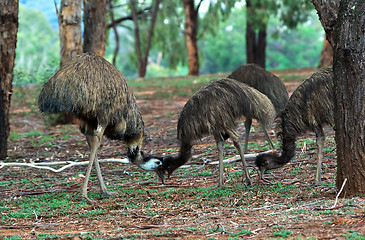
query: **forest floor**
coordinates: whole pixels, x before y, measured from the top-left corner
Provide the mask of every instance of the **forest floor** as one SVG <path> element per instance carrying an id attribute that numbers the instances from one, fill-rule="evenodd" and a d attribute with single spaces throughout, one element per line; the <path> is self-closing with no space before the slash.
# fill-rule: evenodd
<path id="1" fill-rule="evenodd" d="M 93 172 L 89 186 L 89 197 L 96 201 L 91 203 L 80 198 L 80 191 L 84 178 L 85 166 L 77 166 L 58 172 L 41 169 L 12 166 L 0 168 L 0 239 L 287 239 L 365 239 L 365 196 L 336 198 L 338 191 L 336 187 L 336 161 L 334 131 L 327 127 L 321 186 L 313 186 L 316 164 L 316 147 L 314 134 L 308 133 L 298 139 L 296 157 L 284 167 L 270 172 L 264 176 L 274 184 L 268 184 L 259 180 L 252 159 L 248 159 L 253 186 L 245 186 L 243 182 L 241 161 L 225 163 L 225 186 L 217 189 L 218 175 L 218 165 L 211 164 L 218 159 L 214 140 L 211 136 L 205 137 L 193 147 L 193 160 L 179 169 L 162 185 L 155 172 L 145 172 L 130 164 L 116 163 L 102 163 L 102 172 L 109 190 L 117 192 L 115 196 L 100 198 L 97 179 Z M 12 99 L 11 116 L 11 134 L 8 144 L 8 158 L 2 162 L 31 163 L 65 161 L 88 161 L 88 148 L 84 137 L 79 131 L 77 125 L 47 125 L 52 119 L 41 115 L 37 109 L 36 97 L 40 87 L 15 88 Z M 160 156 L 177 153 L 176 127 L 178 115 L 189 96 L 147 97 L 158 90 L 151 88 L 136 93 L 138 101 L 144 119 L 147 136 L 143 149 L 145 153 Z M 126 148 L 122 143 L 104 138 L 98 153 L 99 159 L 126 158 Z M 284 79 L 290 93 L 299 85 L 300 81 L 309 76 L 314 69 L 275 72 Z M 261 127 L 255 122 L 250 137 L 249 153 L 258 153 L 269 149 Z M 225 158 L 230 158 L 238 153 L 229 139 L 225 146 Z M 273 127 L 269 131 L 277 148 L 280 146 Z M 238 130 L 244 142 L 244 124 L 240 121 Z"/>

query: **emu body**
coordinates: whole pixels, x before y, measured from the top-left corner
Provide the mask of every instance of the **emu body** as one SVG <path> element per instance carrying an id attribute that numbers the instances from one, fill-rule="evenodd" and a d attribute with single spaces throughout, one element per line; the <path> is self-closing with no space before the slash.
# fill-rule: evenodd
<path id="1" fill-rule="evenodd" d="M 231 73 L 228 77 L 246 84 L 256 89 L 268 97 L 271 101 L 275 109 L 276 113 L 276 117 L 279 117 L 281 113 L 284 109 L 288 101 L 289 97 L 288 92 L 284 84 L 280 79 L 272 73 L 266 70 L 260 66 L 255 64 L 247 64 L 239 67 Z M 249 136 L 250 131 L 252 123 L 252 118 L 245 118 L 245 131 L 246 135 L 245 140 L 245 153 L 247 153 Z M 274 146 L 265 126 L 264 128 L 264 132 L 267 138 L 272 149 L 274 149 Z"/>
<path id="2" fill-rule="evenodd" d="M 189 160 L 191 156 L 191 150 L 194 142 L 207 135 L 213 135 L 216 142 L 219 155 L 219 186 L 224 185 L 223 174 L 223 155 L 224 141 L 230 137 L 241 157 L 247 185 L 251 183 L 250 177 L 247 168 L 243 150 L 236 132 L 236 122 L 240 119 L 244 117 L 258 120 L 262 126 L 268 127 L 272 122 L 275 116 L 275 110 L 270 100 L 263 94 L 251 87 L 238 81 L 226 78 L 212 81 L 207 85 L 198 90 L 187 102 L 182 110 L 178 121 L 177 130 L 177 137 L 180 143 L 180 148 L 178 156 L 168 156 L 163 159 L 163 163 L 159 168 L 158 174 L 163 182 L 166 173 L 170 176 L 172 172 Z"/>
<path id="3" fill-rule="evenodd" d="M 82 196 L 89 200 L 87 196 L 87 186 L 91 170 L 94 163 L 96 168 L 98 179 L 102 194 L 106 195 L 110 195 L 105 186 L 96 154 L 101 142 L 103 134 L 109 138 L 122 141 L 128 146 L 128 157 L 130 161 L 145 170 L 154 170 L 161 164 L 161 160 L 151 157 L 145 157 L 141 150 L 144 137 L 144 124 L 141 113 L 139 110 L 134 96 L 129 89 L 125 78 L 115 67 L 103 58 L 97 55 L 89 53 L 85 53 L 74 57 L 68 60 L 44 85 L 38 97 L 38 105 L 41 112 L 51 113 L 55 113 L 67 111 L 77 116 L 80 120 L 80 130 L 85 136 L 90 149 L 89 164 L 87 169 L 82 191 Z"/>
<path id="4" fill-rule="evenodd" d="M 295 154 L 297 136 L 305 133 L 311 131 L 316 133 L 316 140 L 318 148 L 317 153 L 317 167 L 315 180 L 315 184 L 319 184 L 321 180 L 321 167 L 323 155 L 323 151 L 325 136 L 323 129 L 324 126 L 334 126 L 334 96 L 333 75 L 332 66 L 321 70 L 313 74 L 302 83 L 298 87 L 291 96 L 286 107 L 281 116 L 281 122 L 279 125 L 279 133 L 282 143 L 282 152 L 280 156 L 277 154 L 262 154 L 258 156 L 255 161 L 256 165 L 260 169 L 261 175 L 267 170 L 279 168 L 285 165 L 292 159 Z"/>

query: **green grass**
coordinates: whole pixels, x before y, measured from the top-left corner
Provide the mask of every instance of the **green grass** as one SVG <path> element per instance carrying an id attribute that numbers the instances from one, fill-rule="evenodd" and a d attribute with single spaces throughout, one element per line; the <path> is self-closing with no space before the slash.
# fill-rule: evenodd
<path id="1" fill-rule="evenodd" d="M 277 232 L 275 232 L 274 231 L 273 236 L 278 237 L 286 238 L 290 237 L 293 232 L 294 231 L 286 230 L 281 230 Z"/>
<path id="2" fill-rule="evenodd" d="M 350 230 L 350 232 L 346 234 L 342 235 L 348 240 L 365 240 L 365 235 L 361 233 L 357 233 L 356 231 Z"/>

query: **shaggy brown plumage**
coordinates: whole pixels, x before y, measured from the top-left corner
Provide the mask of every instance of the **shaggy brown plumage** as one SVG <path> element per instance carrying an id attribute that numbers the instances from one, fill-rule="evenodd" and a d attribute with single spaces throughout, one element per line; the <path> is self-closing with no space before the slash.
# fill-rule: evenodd
<path id="1" fill-rule="evenodd" d="M 274 106 L 276 113 L 276 117 L 279 117 L 281 113 L 284 109 L 288 101 L 289 97 L 288 92 L 284 84 L 279 77 L 268 71 L 256 64 L 247 64 L 239 67 L 230 74 L 228 78 L 234 79 L 241 82 L 246 84 L 256 89 L 265 95 L 270 99 Z M 246 134 L 245 143 L 245 153 L 247 152 L 249 135 L 252 123 L 252 118 L 246 118 L 245 123 L 245 130 Z M 270 144 L 272 149 L 274 149 L 274 146 L 266 128 L 264 128 L 265 134 Z"/>
<path id="2" fill-rule="evenodd" d="M 90 158 L 90 162 L 84 184 L 83 191 L 83 197 L 87 198 L 87 183 L 91 168 L 96 156 L 96 151 L 100 144 L 102 136 L 105 135 L 110 138 L 124 141 L 128 147 L 128 156 L 131 161 L 145 170 L 154 170 L 160 164 L 160 160 L 149 157 L 144 157 L 141 151 L 144 135 L 144 124 L 141 113 L 139 110 L 134 96 L 128 87 L 126 80 L 120 71 L 102 57 L 91 53 L 85 53 L 74 57 L 68 60 L 44 85 L 38 97 L 38 103 L 40 111 L 48 113 L 70 112 L 77 116 L 80 120 L 80 130 L 86 137 L 91 150 Z M 102 179 L 99 167 L 98 161 L 95 162 L 102 193 L 108 194 Z"/>
<path id="3" fill-rule="evenodd" d="M 244 83 L 256 89 L 265 95 L 270 99 L 274 106 L 277 116 L 280 116 L 281 111 L 283 111 L 288 101 L 289 97 L 288 92 L 284 84 L 279 77 L 268 71 L 256 64 L 246 64 L 242 65 L 232 72 L 228 77 Z"/>
<path id="4" fill-rule="evenodd" d="M 282 112 L 279 135 L 282 142 L 282 153 L 279 157 L 277 154 L 263 154 L 258 156 L 255 161 L 262 174 L 267 170 L 274 169 L 281 167 L 290 161 L 293 157 L 295 153 L 297 136 L 309 131 L 315 132 L 317 137 L 318 152 L 317 161 L 317 167 L 315 183 L 319 184 L 321 179 L 320 175 L 322 158 L 324 141 L 325 137 L 323 130 L 323 126 L 333 126 L 334 122 L 334 96 L 333 75 L 332 66 L 321 70 L 313 74 L 302 83 L 298 87 L 292 94 L 284 111 Z"/>
<path id="5" fill-rule="evenodd" d="M 177 132 L 177 137 L 181 146 L 179 153 L 177 157 L 170 156 L 164 157 L 163 164 L 160 168 L 160 176 L 163 182 L 165 173 L 169 175 L 176 169 L 188 161 L 191 156 L 191 149 L 195 141 L 207 135 L 213 135 L 217 143 L 217 147 L 219 151 L 220 168 L 219 185 L 223 185 L 223 142 L 230 137 L 241 156 L 247 182 L 250 183 L 250 178 L 247 170 L 241 145 L 238 141 L 239 137 L 235 131 L 236 127 L 236 123 L 239 119 L 244 117 L 258 120 L 262 126 L 269 126 L 272 122 L 275 116 L 275 110 L 270 100 L 266 96 L 255 89 L 243 83 L 230 79 L 226 78 L 212 81 L 207 85 L 198 90 L 187 102 L 183 108 L 178 121 Z"/>

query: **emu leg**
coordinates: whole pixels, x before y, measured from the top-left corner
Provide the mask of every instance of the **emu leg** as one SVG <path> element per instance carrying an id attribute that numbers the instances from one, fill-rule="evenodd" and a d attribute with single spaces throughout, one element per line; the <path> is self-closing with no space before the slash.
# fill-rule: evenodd
<path id="1" fill-rule="evenodd" d="M 85 176 L 85 178 L 82 189 L 82 197 L 88 200 L 88 201 L 92 201 L 87 197 L 87 187 L 91 171 L 93 164 L 96 158 L 96 154 L 98 149 L 100 145 L 101 140 L 105 129 L 105 127 L 98 126 L 97 130 L 96 131 L 96 135 L 93 136 L 91 141 L 89 140 L 87 140 L 91 146 L 90 152 L 89 161 L 88 167 Z"/>
<path id="2" fill-rule="evenodd" d="M 316 133 L 317 137 L 316 141 L 317 143 L 317 166 L 315 180 L 314 184 L 316 185 L 320 185 L 321 183 L 321 168 L 323 156 L 324 143 L 325 139 L 325 135 L 323 131 L 323 129 L 318 129 Z"/>
<path id="3" fill-rule="evenodd" d="M 247 166 L 246 160 L 245 159 L 243 150 L 241 145 L 238 140 L 238 136 L 235 134 L 231 134 L 233 135 L 230 135 L 231 140 L 233 141 L 234 145 L 238 151 L 240 155 L 243 167 L 243 169 L 245 177 L 245 182 L 247 185 L 251 185 L 251 181 Z"/>
<path id="4" fill-rule="evenodd" d="M 224 143 L 224 139 L 221 137 L 217 137 L 216 139 L 217 147 L 219 154 L 219 179 L 218 186 L 221 187 L 224 185 L 224 174 L 223 157 Z"/>
<path id="5" fill-rule="evenodd" d="M 96 154 L 95 158 L 94 163 L 95 161 L 95 168 L 97 173 L 98 179 L 99 184 L 101 193 L 102 194 L 106 196 L 109 196 L 115 194 L 114 192 L 108 192 L 106 187 L 102 176 L 101 171 L 100 165 Z M 86 136 L 87 140 L 88 143 L 91 151 L 92 148 L 92 144 L 93 136 L 88 135 Z"/>
<path id="6" fill-rule="evenodd" d="M 273 151 L 275 149 L 274 145 L 270 137 L 270 135 L 269 135 L 267 130 L 266 127 L 263 126 L 263 128 L 266 138 L 267 138 L 271 148 Z"/>
<path id="7" fill-rule="evenodd" d="M 244 153 L 247 153 L 248 151 L 248 144 L 250 131 L 252 123 L 252 119 L 251 118 L 247 118 L 245 122 L 245 144 Z"/>

